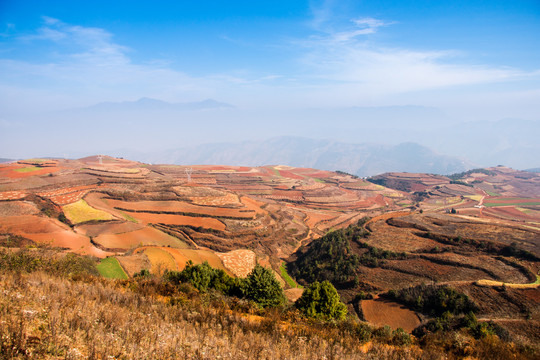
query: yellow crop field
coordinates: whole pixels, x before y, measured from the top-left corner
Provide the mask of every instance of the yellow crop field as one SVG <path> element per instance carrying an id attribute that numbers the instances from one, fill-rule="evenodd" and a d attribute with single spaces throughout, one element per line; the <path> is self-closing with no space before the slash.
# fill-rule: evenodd
<path id="1" fill-rule="evenodd" d="M 112 220 L 115 218 L 111 214 L 101 210 L 96 209 L 87 204 L 84 199 L 80 199 L 80 200 L 76 202 L 71 204 L 65 205 L 62 208 L 66 216 L 73 224 L 77 224 L 89 221 L 96 220 L 98 221 L 103 220 Z"/>

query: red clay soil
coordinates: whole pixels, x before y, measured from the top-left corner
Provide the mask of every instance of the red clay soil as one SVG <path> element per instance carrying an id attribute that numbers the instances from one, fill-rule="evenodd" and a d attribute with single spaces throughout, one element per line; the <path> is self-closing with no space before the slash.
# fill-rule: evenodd
<path id="1" fill-rule="evenodd" d="M 416 313 L 397 303 L 384 299 L 377 298 L 373 300 L 363 300 L 361 303 L 362 312 L 366 321 L 374 325 L 379 326 L 387 325 L 394 329 L 401 328 L 407 332 L 413 332 L 411 331 L 422 323 Z"/>
<path id="2" fill-rule="evenodd" d="M 305 178 L 289 170 L 278 170 L 280 175 L 283 177 L 291 179 L 303 180 Z"/>
<path id="3" fill-rule="evenodd" d="M 5 177 L 14 179 L 19 178 L 24 178 L 32 176 L 43 175 L 56 172 L 61 170 L 63 168 L 57 167 L 48 167 L 38 168 L 35 170 L 27 172 L 18 172 L 13 170 L 20 168 L 28 167 L 28 165 L 20 165 L 20 164 L 15 167 L 7 171 L 5 168 L 0 168 L 0 177 Z"/>
<path id="4" fill-rule="evenodd" d="M 505 204 L 519 204 L 523 203 L 523 204 L 535 202 L 533 203 L 540 203 L 540 199 L 538 198 L 517 198 L 509 197 L 511 198 L 505 197 L 487 197 L 484 201 L 484 203 Z"/>
<path id="5" fill-rule="evenodd" d="M 338 214 L 323 213 L 312 211 L 306 210 L 302 210 L 305 214 L 306 212 L 307 217 L 304 221 L 304 222 L 309 228 L 313 228 L 319 223 L 323 221 L 328 221 L 333 219 L 337 217 Z"/>
<path id="6" fill-rule="evenodd" d="M 516 209 L 515 207 L 509 206 L 500 206 L 502 207 L 484 208 L 482 213 L 486 215 L 491 215 L 496 217 L 500 217 L 508 219 L 512 219 L 526 221 L 540 221 L 540 217 L 536 216 L 532 216 L 526 213 Z"/>
<path id="7" fill-rule="evenodd" d="M 151 227 L 145 227 L 145 228 L 129 232 L 117 234 L 103 234 L 96 237 L 94 241 L 105 248 L 112 249 L 129 249 L 141 246 L 155 245 L 177 247 L 187 247 L 187 245 L 179 240 L 171 236 Z"/>
<path id="8" fill-rule="evenodd" d="M 79 225 L 75 227 L 75 231 L 86 236 L 96 237 L 103 234 L 118 234 L 130 232 L 134 231 L 139 230 L 146 227 L 142 224 L 130 222 L 122 222 L 118 221 L 114 222 L 110 222 L 93 224 L 87 224 Z"/>
<path id="9" fill-rule="evenodd" d="M 226 230 L 225 224 L 218 220 L 213 218 L 195 217 L 179 215 L 161 214 L 140 213 L 130 212 L 130 216 L 131 216 L 145 223 L 150 223 L 157 224 L 159 223 L 171 225 L 183 225 L 218 230 L 222 231 Z"/>
<path id="10" fill-rule="evenodd" d="M 265 214 L 268 212 L 260 207 L 265 204 L 265 203 L 253 199 L 246 196 L 243 196 L 241 199 L 242 204 L 244 205 L 246 209 L 255 211 L 258 214 Z"/>
<path id="11" fill-rule="evenodd" d="M 0 192 L 0 200 L 19 200 L 25 197 L 28 194 L 22 191 L 3 191 L 5 192 Z"/>
<path id="12" fill-rule="evenodd" d="M 244 218 L 254 218 L 256 213 L 252 210 L 224 208 L 205 206 L 200 206 L 178 201 L 143 201 L 131 202 L 108 199 L 107 201 L 110 206 L 131 210 L 142 211 L 153 211 L 174 212 L 193 213 L 211 216 L 218 216 Z"/>
<path id="13" fill-rule="evenodd" d="M 56 247 L 68 248 L 75 253 L 93 255 L 102 258 L 112 254 L 98 249 L 91 244 L 89 238 L 83 235 L 75 233 L 66 225 L 54 219 L 44 217 L 28 215 L 5 217 L 0 218 L 0 233 L 9 233 L 22 236 L 38 243 L 50 245 Z"/>
<path id="14" fill-rule="evenodd" d="M 14 216 L 21 215 L 35 215 L 40 212 L 36 205 L 33 203 L 25 201 L 2 201 L 0 204 L 0 217 Z"/>

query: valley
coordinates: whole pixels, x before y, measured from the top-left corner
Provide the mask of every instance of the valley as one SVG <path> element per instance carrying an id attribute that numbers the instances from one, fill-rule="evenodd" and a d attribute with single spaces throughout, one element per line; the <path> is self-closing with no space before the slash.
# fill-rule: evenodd
<path id="1" fill-rule="evenodd" d="M 16 243 L 20 246 L 46 246 L 101 259 L 110 277 L 133 277 L 144 271 L 159 275 L 184 269 L 188 261 L 194 264 L 207 263 L 233 277 L 245 278 L 257 264 L 272 270 L 290 300 L 295 301 L 302 293 L 300 285 L 307 286 L 314 281 L 330 280 L 337 288 L 351 315 L 374 325 L 400 327 L 410 332 L 434 317 L 391 297 L 390 292 L 421 286 L 437 288 L 448 286 L 468 296 L 476 305 L 479 319 L 493 322 L 505 328 L 511 338 L 535 344 L 540 330 L 540 292 L 538 278 L 540 267 L 540 175 L 501 167 L 474 170 L 450 176 L 407 173 L 387 173 L 369 178 L 361 178 L 346 173 L 276 165 L 256 167 L 199 165 L 195 166 L 153 165 L 105 156 L 93 156 L 76 160 L 56 159 L 32 159 L 0 165 L 0 239 L 3 244 Z"/>

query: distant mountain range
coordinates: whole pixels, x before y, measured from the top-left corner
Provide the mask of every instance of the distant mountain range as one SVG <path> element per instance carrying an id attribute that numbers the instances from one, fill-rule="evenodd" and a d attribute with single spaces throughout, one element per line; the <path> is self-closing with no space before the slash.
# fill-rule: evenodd
<path id="1" fill-rule="evenodd" d="M 144 97 L 135 101 L 113 102 L 104 102 L 83 108 L 71 109 L 71 111 L 91 111 L 105 112 L 132 111 L 178 111 L 201 110 L 209 109 L 234 108 L 234 106 L 229 104 L 217 101 L 213 99 L 208 99 L 194 102 L 172 103 L 160 100 Z"/>
<path id="2" fill-rule="evenodd" d="M 127 157 L 153 163 L 184 164 L 218 164 L 251 166 L 274 165 L 287 165 L 297 167 L 307 167 L 333 171 L 338 170 L 361 176 L 370 176 L 392 171 L 399 171 L 444 174 L 448 174 L 465 171 L 474 167 L 472 163 L 458 158 L 438 154 L 426 147 L 413 143 L 404 143 L 394 146 L 371 144 L 354 144 L 344 143 L 328 140 L 319 140 L 296 137 L 278 137 L 260 142 L 223 143 L 208 144 L 149 154 L 122 153 Z"/>

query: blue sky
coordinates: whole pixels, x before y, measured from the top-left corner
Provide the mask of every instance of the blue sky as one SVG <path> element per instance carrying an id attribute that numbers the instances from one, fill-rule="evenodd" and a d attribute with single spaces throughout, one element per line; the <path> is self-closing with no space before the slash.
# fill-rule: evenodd
<path id="1" fill-rule="evenodd" d="M 359 107 L 415 105 L 439 109 L 455 121 L 492 120 L 508 117 L 540 120 L 540 1 L 475 1 L 181 1 L 49 1 L 1 0 L 0 5 L 0 125 L 7 135 L 14 127 L 37 123 L 36 113 L 88 106 L 105 101 L 133 101 L 144 96 L 171 102 L 186 102 L 214 98 L 255 114 L 277 109 L 282 111 L 314 108 L 335 109 Z"/>

